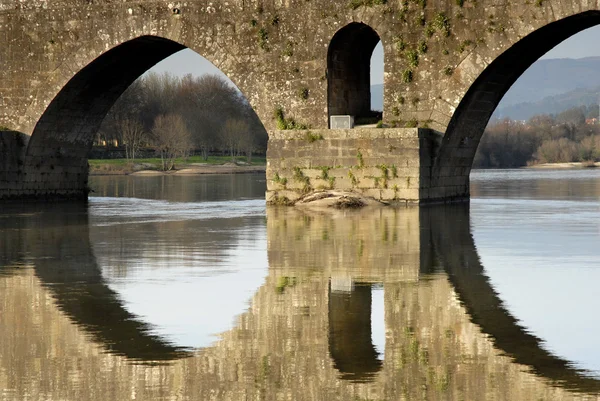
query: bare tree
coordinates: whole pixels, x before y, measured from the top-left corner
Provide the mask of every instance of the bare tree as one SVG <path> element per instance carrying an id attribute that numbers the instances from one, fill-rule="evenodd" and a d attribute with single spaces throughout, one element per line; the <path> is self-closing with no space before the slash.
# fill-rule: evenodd
<path id="1" fill-rule="evenodd" d="M 147 74 L 136 81 L 121 96 L 105 118 L 98 136 L 99 142 L 125 144 L 126 157 L 135 157 L 142 143 L 149 142 L 157 117 L 172 114 L 181 115 L 192 138 L 193 149 L 200 151 L 205 161 L 211 151 L 222 150 L 234 155 L 244 151 L 250 158 L 253 151 L 266 151 L 267 133 L 250 105 L 233 85 L 218 75 L 204 75 L 199 77 L 187 76 L 179 78 L 169 74 Z M 252 138 L 244 137 L 232 142 L 232 137 L 222 141 L 220 137 L 225 131 L 225 126 L 229 120 L 246 121 L 245 133 Z M 141 124 L 144 136 L 136 142 L 138 130 L 131 131 L 130 120 L 137 121 Z M 128 134 L 134 135 L 133 139 Z"/>
<path id="2" fill-rule="evenodd" d="M 191 137 L 184 121 L 180 115 L 173 114 L 157 115 L 152 129 L 152 133 L 155 146 L 161 157 L 163 171 L 173 170 L 175 158 L 183 156 L 192 148 Z"/>
<path id="3" fill-rule="evenodd" d="M 224 146 L 228 151 L 233 161 L 235 161 L 235 158 L 239 153 L 240 148 L 245 136 L 249 135 L 248 129 L 248 125 L 245 121 L 236 119 L 229 119 L 225 124 L 222 131 L 221 135 L 221 139 Z"/>
<path id="4" fill-rule="evenodd" d="M 117 100 L 104 119 L 97 135 L 97 140 L 106 142 L 107 144 L 112 143 L 121 144 L 123 141 L 121 126 L 123 121 L 128 119 L 133 120 L 140 120 L 140 112 L 146 103 L 144 93 L 144 84 L 143 80 L 136 80 L 133 84 L 129 86 Z"/>
<path id="5" fill-rule="evenodd" d="M 120 130 L 122 141 L 125 146 L 126 154 L 127 159 L 135 160 L 135 156 L 145 138 L 145 132 L 141 123 L 138 119 L 128 118 L 120 121 Z"/>

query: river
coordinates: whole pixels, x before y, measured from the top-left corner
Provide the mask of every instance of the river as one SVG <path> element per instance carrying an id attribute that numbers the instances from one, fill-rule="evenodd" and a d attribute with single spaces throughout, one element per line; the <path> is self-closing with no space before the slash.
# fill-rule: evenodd
<path id="1" fill-rule="evenodd" d="M 0 214 L 0 400 L 545 400 L 600 399 L 600 349 L 598 341 L 600 300 L 597 289 L 600 278 L 600 170 L 526 170 L 473 171 L 471 204 L 348 211 L 310 211 L 264 206 L 265 178 L 261 174 L 208 176 L 92 177 L 89 204 L 3 205 Z"/>

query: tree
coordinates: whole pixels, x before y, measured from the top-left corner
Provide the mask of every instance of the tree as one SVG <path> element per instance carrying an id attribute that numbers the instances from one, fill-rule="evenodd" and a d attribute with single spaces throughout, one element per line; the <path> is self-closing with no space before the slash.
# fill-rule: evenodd
<path id="1" fill-rule="evenodd" d="M 248 124 L 243 120 L 235 119 L 231 119 L 226 122 L 221 135 L 221 139 L 224 145 L 231 157 L 233 162 L 238 154 L 245 137 L 249 136 L 248 128 L 249 128 Z"/>
<path id="2" fill-rule="evenodd" d="M 155 146 L 161 157 L 163 171 L 173 170 L 174 166 L 174 162 L 175 158 L 184 156 L 192 147 L 190 134 L 183 119 L 180 115 L 173 114 L 157 115 L 152 129 L 152 133 Z"/>
<path id="3" fill-rule="evenodd" d="M 138 119 L 128 118 L 120 121 L 120 130 L 122 141 L 125 146 L 126 154 L 127 159 L 135 160 L 135 156 L 145 138 L 145 132 L 141 123 Z"/>

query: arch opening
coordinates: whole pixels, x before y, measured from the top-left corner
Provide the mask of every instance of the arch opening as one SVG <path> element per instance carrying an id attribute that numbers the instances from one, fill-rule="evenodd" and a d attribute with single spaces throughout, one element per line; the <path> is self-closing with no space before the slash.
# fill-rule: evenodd
<path id="1" fill-rule="evenodd" d="M 98 57 L 76 73 L 56 95 L 38 121 L 34 129 L 26 151 L 24 171 L 27 176 L 49 183 L 52 193 L 39 195 L 61 198 L 87 198 L 88 156 L 106 117 L 136 80 L 158 63 L 187 47 L 169 39 L 153 36 L 141 36 L 116 46 Z M 219 78 L 212 81 L 214 89 L 221 84 L 233 93 L 238 105 L 244 105 L 244 115 L 264 132 L 264 141 L 266 145 L 266 132 L 260 121 L 247 101 L 231 81 Z M 176 77 L 180 83 L 192 87 L 198 83 L 194 76 Z M 154 121 L 144 121 L 144 130 L 149 131 L 153 126 Z M 165 117 L 164 127 L 172 126 L 172 121 Z M 193 115 L 192 110 L 187 110 L 186 116 Z M 241 131 L 240 127 L 232 127 L 231 130 Z M 182 96 L 186 95 L 185 90 L 179 90 Z"/>
<path id="2" fill-rule="evenodd" d="M 331 129 L 331 117 L 339 115 L 349 115 L 353 117 L 354 121 L 380 119 L 382 113 L 372 112 L 371 103 L 371 60 L 373 52 L 380 40 L 379 34 L 366 24 L 353 22 L 338 31 L 333 37 L 329 45 L 327 63 L 328 93 L 328 111 L 329 125 Z"/>
<path id="3" fill-rule="evenodd" d="M 469 195 L 468 180 L 478 146 L 487 125 L 498 105 L 506 93 L 522 74 L 536 61 L 553 48 L 570 37 L 593 26 L 600 24 L 600 11 L 593 10 L 581 13 L 548 24 L 536 30 L 517 42 L 488 65 L 469 88 L 453 114 L 446 131 L 436 158 L 433 178 L 439 180 L 449 175 L 458 175 L 464 178 L 465 195 Z"/>

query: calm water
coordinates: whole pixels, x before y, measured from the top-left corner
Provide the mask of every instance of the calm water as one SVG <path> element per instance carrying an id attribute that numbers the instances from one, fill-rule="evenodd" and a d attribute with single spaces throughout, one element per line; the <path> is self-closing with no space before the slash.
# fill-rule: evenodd
<path id="1" fill-rule="evenodd" d="M 543 400 L 600 399 L 599 287 L 600 279 L 600 170 L 554 171 L 515 170 L 473 172 L 471 205 L 337 212 L 314 212 L 264 207 L 265 178 L 260 175 L 177 177 L 94 177 L 90 183 L 95 192 L 88 205 L 4 206 L 0 210 L 0 400 Z"/>

